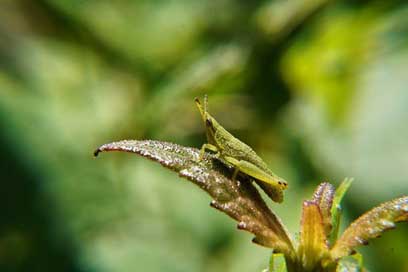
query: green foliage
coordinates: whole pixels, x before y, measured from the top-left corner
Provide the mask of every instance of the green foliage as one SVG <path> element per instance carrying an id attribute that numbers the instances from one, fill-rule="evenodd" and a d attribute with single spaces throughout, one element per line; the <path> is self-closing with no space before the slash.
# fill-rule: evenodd
<path id="1" fill-rule="evenodd" d="M 121 151 L 135 153 L 155 161 L 172 170 L 178 172 L 180 176 L 188 179 L 207 192 L 213 199 L 211 206 L 226 213 L 238 222 L 238 228 L 251 232 L 256 235 L 252 242 L 271 248 L 278 253 L 282 253 L 285 259 L 286 270 L 281 261 L 282 255 L 272 254 L 269 267 L 270 271 L 358 271 L 363 269 L 362 259 L 357 255 L 352 255 L 351 259 L 341 260 L 351 254 L 356 246 L 367 244 L 368 240 L 379 236 L 383 232 L 394 227 L 396 222 L 408 221 L 408 195 L 385 203 L 364 214 L 349 226 L 333 246 L 328 246 L 332 231 L 338 231 L 330 224 L 338 225 L 340 205 L 341 200 L 351 183 L 351 179 L 346 179 L 335 192 L 332 185 L 328 183 L 323 183 L 319 185 L 314 194 L 312 200 L 303 202 L 300 236 L 299 246 L 296 250 L 290 237 L 278 218 L 267 206 L 251 183 L 248 179 L 233 179 L 228 168 L 222 164 L 216 164 L 220 161 L 216 156 L 206 153 L 204 158 L 200 159 L 200 153 L 198 149 L 184 147 L 171 143 L 152 141 L 125 140 L 102 145 L 94 152 L 95 156 L 104 151 Z"/>
<path id="2" fill-rule="evenodd" d="M 113 154 L 101 160 L 92 160 L 89 150 L 110 139 L 157 139 L 199 148 L 204 141 L 202 123 L 191 101 L 208 93 L 211 102 L 211 112 L 226 129 L 250 145 L 273 171 L 289 181 L 284 203 L 272 207 L 296 239 L 302 205 L 298 203 L 310 195 L 321 180 L 327 180 L 337 187 L 344 176 L 353 176 L 356 180 L 343 205 L 347 210 L 341 213 L 341 223 L 346 226 L 359 212 L 370 209 L 374 201 L 391 199 L 408 192 L 408 12 L 406 1 L 86 1 L 58 0 L 2 0 L 0 9 L 0 161 L 2 190 L 0 190 L 0 271 L 135 271 L 136 269 L 151 272 L 261 271 L 270 252 L 268 248 L 254 247 L 248 241 L 250 234 L 235 231 L 232 220 L 206 207 L 208 197 L 187 183 L 179 183 L 177 175 L 160 168 L 160 166 L 128 154 Z M 377 240 L 364 252 L 365 263 L 371 272 L 406 271 L 406 245 L 408 244 L 408 228 L 405 225 Z M 337 237 L 331 231 L 330 246 Z"/>
<path id="3" fill-rule="evenodd" d="M 330 235 L 330 244 L 334 244 L 334 243 L 337 239 L 338 234 L 340 225 L 341 214 L 342 210 L 341 206 L 341 202 L 345 194 L 353 181 L 353 179 L 351 178 L 346 178 L 340 185 L 335 192 L 335 194 L 332 201 L 331 210 L 331 224 L 333 229 Z"/>

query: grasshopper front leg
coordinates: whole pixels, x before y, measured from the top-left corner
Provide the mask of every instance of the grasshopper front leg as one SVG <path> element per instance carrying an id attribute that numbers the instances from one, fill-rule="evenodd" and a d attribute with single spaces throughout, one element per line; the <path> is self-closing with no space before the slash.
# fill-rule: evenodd
<path id="1" fill-rule="evenodd" d="M 200 150 L 199 162 L 200 161 L 204 158 L 205 151 L 208 150 L 215 152 L 217 157 L 218 157 L 219 151 L 217 147 L 211 144 L 208 143 L 204 144 L 203 144 Z"/>

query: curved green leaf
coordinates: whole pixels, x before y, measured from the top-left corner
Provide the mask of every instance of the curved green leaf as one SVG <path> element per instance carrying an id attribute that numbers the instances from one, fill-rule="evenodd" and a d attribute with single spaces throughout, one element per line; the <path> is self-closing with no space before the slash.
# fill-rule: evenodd
<path id="1" fill-rule="evenodd" d="M 104 151 L 119 151 L 135 153 L 157 162 L 166 167 L 176 172 L 181 176 L 191 181 L 209 194 L 213 199 L 211 206 L 227 214 L 231 217 L 238 221 L 238 228 L 251 232 L 255 235 L 254 242 L 267 247 L 273 248 L 275 252 L 281 252 L 288 256 L 294 256 L 294 252 L 291 240 L 280 220 L 267 206 L 256 189 L 249 180 L 231 180 L 231 169 L 227 168 L 210 154 L 206 153 L 203 159 L 199 160 L 199 150 L 195 148 L 184 147 L 173 143 L 148 140 L 143 141 L 131 140 L 124 140 L 103 145 L 94 152 L 95 156 Z"/>
<path id="2" fill-rule="evenodd" d="M 351 185 L 353 181 L 353 178 L 345 178 L 335 192 L 331 209 L 331 222 L 332 228 L 329 241 L 331 245 L 335 243 L 337 239 L 340 224 L 341 214 L 342 209 L 341 208 L 341 202 L 345 194 Z"/>

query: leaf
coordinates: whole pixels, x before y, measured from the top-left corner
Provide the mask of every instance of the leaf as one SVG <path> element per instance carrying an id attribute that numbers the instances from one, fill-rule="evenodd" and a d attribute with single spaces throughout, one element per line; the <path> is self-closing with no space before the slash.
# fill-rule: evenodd
<path id="1" fill-rule="evenodd" d="M 322 217 L 324 230 L 327 238 L 332 228 L 332 225 L 331 210 L 333 202 L 334 194 L 335 191 L 334 186 L 329 183 L 325 182 L 319 185 L 315 191 L 313 197 L 313 202 L 317 203 L 319 207 Z"/>
<path id="2" fill-rule="evenodd" d="M 304 201 L 303 204 L 301 226 L 300 241 L 298 255 L 301 260 L 303 266 L 307 271 L 315 269 L 318 264 L 326 254 L 328 250 L 327 248 L 325 232 L 324 231 L 322 215 L 319 208 L 318 204 L 313 201 Z"/>
<path id="3" fill-rule="evenodd" d="M 269 269 L 268 271 L 271 272 L 286 272 L 287 270 L 285 258 L 283 254 L 279 253 L 272 253 L 270 258 Z"/>
<path id="4" fill-rule="evenodd" d="M 382 204 L 374 208 L 357 219 L 347 228 L 331 250 L 331 257 L 336 260 L 351 253 L 354 247 L 367 244 L 369 239 L 372 239 L 380 236 L 386 230 L 394 228 L 396 222 L 408 221 L 408 195 Z"/>
<path id="5" fill-rule="evenodd" d="M 351 185 L 353 181 L 353 178 L 345 178 L 338 188 L 337 188 L 335 192 L 331 209 L 332 229 L 330 236 L 330 244 L 334 244 L 336 242 L 339 230 L 341 214 L 341 202 L 345 194 Z"/>
<path id="6" fill-rule="evenodd" d="M 209 194 L 213 199 L 211 206 L 227 214 L 231 217 L 238 221 L 238 228 L 251 232 L 255 235 L 254 242 L 267 247 L 273 248 L 275 252 L 281 252 L 288 256 L 294 256 L 294 249 L 290 238 L 280 220 L 267 206 L 254 186 L 247 180 L 237 180 L 233 181 L 231 178 L 231 171 L 216 159 L 213 155 L 206 153 L 203 159 L 199 161 L 199 150 L 195 148 L 184 147 L 173 143 L 148 140 L 143 141 L 131 140 L 125 140 L 102 145 L 94 152 L 95 156 L 104 151 L 121 151 L 135 153 L 155 161 L 168 168 L 179 173 L 179 175 L 191 181 Z"/>
<path id="7" fill-rule="evenodd" d="M 361 254 L 357 253 L 355 253 L 355 254 L 341 258 L 338 263 L 336 270 L 336 272 L 359 272 L 366 271 L 363 266 L 363 258 Z"/>

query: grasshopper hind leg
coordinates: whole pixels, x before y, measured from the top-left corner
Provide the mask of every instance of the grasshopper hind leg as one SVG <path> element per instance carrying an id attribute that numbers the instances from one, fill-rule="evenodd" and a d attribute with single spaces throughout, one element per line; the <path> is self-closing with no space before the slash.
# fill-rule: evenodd
<path id="1" fill-rule="evenodd" d="M 286 182 L 281 181 L 279 178 L 276 178 L 263 171 L 252 163 L 242 160 L 238 160 L 234 158 L 230 157 L 223 157 L 227 163 L 235 168 L 233 174 L 232 179 L 235 180 L 238 172 L 242 172 L 250 177 L 255 180 L 255 181 L 265 192 L 272 200 L 279 203 L 283 201 L 283 191 L 287 186 Z"/>

